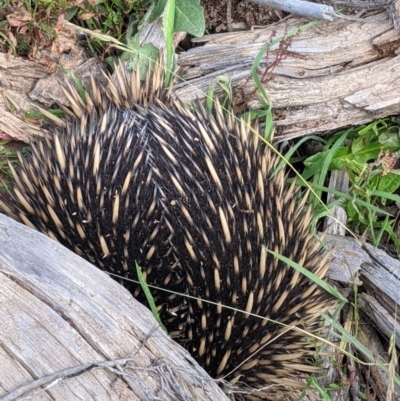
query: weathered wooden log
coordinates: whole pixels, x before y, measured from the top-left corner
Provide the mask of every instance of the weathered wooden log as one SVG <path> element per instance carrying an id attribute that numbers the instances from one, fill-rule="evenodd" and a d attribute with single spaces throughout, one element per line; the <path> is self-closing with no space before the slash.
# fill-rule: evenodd
<path id="1" fill-rule="evenodd" d="M 359 299 L 361 306 L 371 321 L 378 327 L 380 332 L 389 338 L 394 334 L 396 341 L 396 345 L 400 344 L 400 319 L 398 316 L 398 311 L 400 303 L 399 289 L 400 285 L 400 262 L 396 259 L 392 258 L 383 251 L 375 248 L 368 244 L 365 244 L 364 248 L 369 256 L 370 262 L 362 263 L 360 271 L 360 278 L 363 282 L 364 291 L 368 292 Z"/>
<path id="2" fill-rule="evenodd" d="M 388 345 L 382 343 L 382 334 L 388 339 L 393 336 L 395 345 L 399 348 L 400 338 L 400 328 L 398 316 L 398 306 L 400 302 L 398 291 L 400 284 L 399 274 L 400 262 L 388 255 L 383 251 L 363 242 L 349 237 L 326 235 L 325 242 L 332 251 L 332 261 L 329 276 L 347 287 L 342 291 L 347 292 L 355 285 L 359 286 L 356 302 L 360 312 L 357 320 L 354 316 L 355 311 L 353 307 L 343 309 L 350 310 L 350 315 L 345 318 L 345 328 L 352 334 L 356 336 L 358 341 L 379 361 L 388 366 L 394 354 L 389 355 Z M 389 369 L 384 370 L 361 352 L 355 350 L 350 340 L 347 351 L 356 354 L 358 358 L 367 362 L 365 366 L 355 364 L 354 361 L 348 360 L 348 370 L 352 369 L 352 378 L 341 391 L 345 400 L 349 399 L 346 395 L 346 391 L 352 392 L 354 384 L 364 376 L 367 377 L 368 386 L 374 388 L 376 399 L 388 399 L 400 401 L 400 388 L 397 377 L 395 383 Z M 343 354 L 339 359 L 338 366 L 342 366 Z M 387 395 L 392 391 L 391 398 Z"/>
<path id="3" fill-rule="evenodd" d="M 338 129 L 349 125 L 366 123 L 376 119 L 400 113 L 400 99 L 398 95 L 400 88 L 400 31 L 393 29 L 386 12 L 372 14 L 361 21 L 338 20 L 328 23 L 322 22 L 292 37 L 287 51 L 279 54 L 277 44 L 260 65 L 260 74 L 279 57 L 280 61 L 276 65 L 269 80 L 264 85 L 275 111 L 275 121 L 277 128 L 276 139 L 281 140 Z M 178 74 L 185 80 L 176 85 L 175 94 L 185 102 L 203 98 L 212 82 L 222 75 L 230 78 L 234 92 L 240 101 L 255 109 L 261 105 L 256 97 L 251 97 L 255 87 L 251 79 L 251 66 L 260 49 L 274 38 L 306 24 L 306 19 L 291 18 L 262 30 L 213 35 L 208 35 L 197 41 L 209 41 L 204 46 L 192 48 L 178 57 Z M 31 75 L 21 66 L 15 69 L 15 59 L 0 54 L 0 86 L 7 99 L 16 98 L 14 105 L 26 110 L 27 101 L 15 95 L 19 89 L 25 88 L 26 95 L 32 99 L 43 100 L 43 87 L 46 86 L 45 97 L 50 101 L 63 102 L 55 81 L 32 89 L 35 83 Z M 22 139 L 24 135 L 23 127 L 10 128 L 17 122 L 11 113 L 7 113 L 7 107 L 12 103 L 0 98 L 0 130 Z M 35 67 L 35 79 L 44 73 L 43 67 Z M 85 74 L 96 74 L 96 70 L 84 68 Z M 156 46 L 162 47 L 156 35 Z M 55 87 L 53 94 L 47 89 Z M 27 67 L 33 67 L 33 63 L 28 62 Z M 84 60 L 79 59 L 78 68 Z"/>
<path id="4" fill-rule="evenodd" d="M 397 315 L 400 302 L 398 291 L 400 284 L 400 262 L 386 254 L 384 251 L 350 237 L 327 235 L 324 240 L 332 254 L 331 266 L 328 274 L 329 278 L 350 288 L 354 284 L 360 286 L 358 301 L 361 310 L 364 314 L 377 328 L 379 332 L 389 338 L 394 335 L 396 339 L 396 346 L 400 345 L 400 320 Z"/>
<path id="5" fill-rule="evenodd" d="M 73 400 L 137 400 L 141 401 L 164 400 L 228 400 L 223 392 L 217 385 L 184 349 L 170 339 L 161 329 L 149 311 L 135 300 L 124 288 L 97 268 L 49 238 L 0 214 L 0 398 L 4 401 L 17 400 L 27 396 L 32 396 L 31 400 L 53 399 L 66 401 Z"/>
<path id="6" fill-rule="evenodd" d="M 330 23 L 321 22 L 291 38 L 288 50 L 280 54 L 281 61 L 276 64 L 271 77 L 264 85 L 276 113 L 274 118 L 277 128 L 276 139 L 281 140 L 337 129 L 354 124 L 361 124 L 391 115 L 400 113 L 400 99 L 398 95 L 400 88 L 400 32 L 393 29 L 386 11 L 369 16 L 361 21 L 336 20 Z M 235 92 L 243 102 L 253 93 L 255 86 L 251 78 L 251 65 L 261 48 L 275 38 L 305 25 L 308 21 L 304 19 L 292 18 L 260 30 L 206 36 L 200 40 L 209 42 L 201 47 L 197 47 L 179 55 L 179 74 L 185 81 L 175 86 L 175 94 L 184 101 L 192 101 L 197 98 L 203 99 L 211 83 L 220 75 L 229 77 Z M 279 45 L 275 45 L 261 64 L 259 70 L 261 75 L 265 69 L 266 63 L 270 65 L 276 61 Z M 254 97 L 247 104 L 252 108 L 261 107 L 258 98 Z"/>

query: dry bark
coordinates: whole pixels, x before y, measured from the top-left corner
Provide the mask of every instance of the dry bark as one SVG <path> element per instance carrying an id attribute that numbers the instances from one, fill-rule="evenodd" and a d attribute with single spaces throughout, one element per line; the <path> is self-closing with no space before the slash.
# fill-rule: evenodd
<path id="1" fill-rule="evenodd" d="M 400 319 L 398 316 L 398 311 L 400 302 L 400 298 L 398 290 L 400 287 L 400 261 L 392 258 L 381 250 L 375 248 L 366 243 L 365 248 L 371 261 L 362 264 L 360 271 L 360 279 L 363 281 L 364 289 L 367 293 L 360 300 L 362 307 L 369 318 L 379 329 L 380 333 L 384 334 L 389 339 L 393 334 L 396 339 L 396 345 L 400 344 Z"/>
<path id="2" fill-rule="evenodd" d="M 276 64 L 271 77 L 264 85 L 272 103 L 277 130 L 276 139 L 281 140 L 339 129 L 349 125 L 366 123 L 376 119 L 400 113 L 400 58 L 399 54 L 400 32 L 393 29 L 386 12 L 377 12 L 359 21 L 334 19 L 331 23 L 322 22 L 298 34 L 291 39 L 288 51 L 280 55 L 276 45 L 260 65 L 260 74 L 265 70 L 266 63 L 273 64 L 277 56 L 283 59 Z M 304 25 L 307 21 L 299 18 L 292 18 L 261 30 L 205 36 L 202 40 L 208 42 L 204 46 L 192 48 L 178 56 L 178 73 L 184 81 L 176 84 L 175 94 L 185 102 L 203 98 L 211 83 L 219 76 L 223 75 L 230 78 L 234 92 L 239 100 L 254 109 L 260 106 L 257 97 L 251 98 L 255 87 L 251 79 L 251 66 L 260 49 L 274 38 Z M 0 130 L 22 139 L 26 134 L 12 113 L 7 113 L 4 97 L 18 99 L 13 103 L 22 111 L 26 110 L 27 98 L 17 97 L 22 90 L 32 99 L 46 99 L 37 95 L 38 88 L 45 86 L 39 81 L 36 89 L 32 91 L 36 79 L 46 75 L 45 69 L 26 60 L 26 67 L 14 69 L 14 58 L 0 55 L 0 87 L 3 94 L 0 98 Z M 45 83 L 49 99 L 64 103 L 56 80 Z M 160 35 L 154 34 L 155 46 L 161 48 Z M 151 41 L 151 32 L 146 30 L 145 41 Z M 96 70 L 83 69 L 97 75 Z M 155 27 L 153 32 L 160 32 Z M 21 65 L 22 60 L 15 60 Z"/>
<path id="3" fill-rule="evenodd" d="M 380 368 L 378 364 L 374 363 L 378 360 L 388 367 L 391 362 L 391 358 L 395 358 L 395 354 L 389 355 L 388 351 L 389 347 L 388 340 L 393 336 L 396 346 L 400 343 L 400 324 L 398 316 L 398 306 L 400 302 L 398 291 L 400 284 L 399 272 L 400 262 L 379 249 L 367 244 L 349 237 L 326 235 L 325 242 L 332 251 L 332 261 L 328 276 L 345 287 L 342 291 L 346 293 L 349 301 L 355 296 L 349 292 L 354 284 L 359 286 L 356 301 L 358 318 L 355 319 L 354 302 L 352 307 L 343 307 L 343 314 L 348 314 L 344 324 L 345 330 L 360 342 L 376 360 L 371 360 L 368 356 L 363 354 L 360 348 L 356 350 L 351 341 L 342 338 L 342 346 L 346 345 L 346 351 L 365 362 L 365 365 L 355 363 L 352 359 L 347 359 L 348 368 L 352 379 L 347 381 L 343 389 L 344 399 L 349 399 L 346 392 L 353 393 L 357 388 L 366 377 L 366 386 L 372 388 L 378 400 L 389 399 L 396 401 L 400 401 L 400 391 L 399 378 L 390 377 L 390 368 L 385 370 Z M 343 366 L 344 354 L 339 354 L 337 363 L 338 369 Z M 382 335 L 386 337 L 386 342 L 382 342 Z M 387 395 L 393 390 L 392 396 Z M 394 387 L 390 387 L 394 381 Z"/>
<path id="4" fill-rule="evenodd" d="M 282 140 L 341 128 L 349 125 L 366 123 L 375 119 L 400 113 L 400 58 L 399 54 L 400 32 L 393 29 L 386 12 L 378 12 L 361 21 L 336 20 L 330 23 L 323 22 L 295 36 L 291 41 L 288 51 L 274 69 L 272 77 L 264 86 L 271 100 L 275 116 L 278 139 Z M 255 86 L 250 78 L 250 69 L 254 59 L 264 44 L 269 43 L 271 39 L 304 25 L 307 21 L 303 19 L 293 18 L 262 30 L 215 35 L 203 47 L 197 47 L 179 55 L 179 74 L 186 81 L 176 86 L 175 91 L 178 97 L 185 101 L 192 101 L 197 97 L 202 99 L 207 91 L 211 82 L 221 75 L 228 76 L 237 95 L 243 92 L 242 101 L 253 92 Z M 268 54 L 267 63 L 274 63 L 277 53 L 277 46 Z M 255 98 L 247 103 L 252 108 L 260 107 L 259 99 Z M 265 60 L 260 66 L 260 72 L 265 71 Z"/>

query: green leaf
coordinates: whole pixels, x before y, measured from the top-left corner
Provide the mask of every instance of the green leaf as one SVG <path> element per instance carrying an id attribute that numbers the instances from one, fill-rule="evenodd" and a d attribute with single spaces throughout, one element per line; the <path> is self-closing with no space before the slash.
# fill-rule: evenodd
<path id="1" fill-rule="evenodd" d="M 205 26 L 203 7 L 200 6 L 200 0 L 175 0 L 174 32 L 181 31 L 186 32 L 200 38 L 204 34 Z M 149 22 L 153 22 L 155 19 L 163 14 L 167 0 L 158 0 L 150 15 Z"/>
<path id="2" fill-rule="evenodd" d="M 361 163 L 356 160 L 352 159 L 351 158 L 351 154 L 350 157 L 346 157 L 342 159 L 342 161 L 343 167 L 349 170 L 353 173 L 353 177 L 355 173 L 355 175 L 359 175 L 361 172 L 365 163 Z M 356 178 L 351 179 L 354 181 L 355 179 Z"/>
<path id="3" fill-rule="evenodd" d="M 361 136 L 367 136 L 372 135 L 377 137 L 380 135 L 380 131 L 387 128 L 387 124 L 385 120 L 383 119 L 378 119 L 380 120 L 373 121 L 373 122 L 358 130 L 358 135 Z"/>
<path id="4" fill-rule="evenodd" d="M 121 60 L 129 60 L 129 68 L 135 70 L 139 60 L 140 72 L 140 77 L 143 81 L 149 68 L 149 63 L 157 61 L 159 53 L 157 48 L 153 45 L 149 43 L 144 46 L 139 46 L 139 33 L 129 40 L 129 50 L 124 51 L 121 57 Z"/>
<path id="5" fill-rule="evenodd" d="M 364 201 L 346 193 L 329 188 L 318 184 L 313 184 L 313 189 L 317 189 L 329 193 L 333 194 L 339 198 L 347 200 L 353 202 L 358 205 L 364 208 L 370 209 L 370 210 L 381 214 L 385 216 L 387 215 L 391 216 L 391 214 L 382 209 L 370 204 L 369 202 Z M 304 182 L 300 180 L 296 180 L 297 184 L 301 186 L 305 186 Z M 370 194 L 376 195 L 378 194 L 374 191 Z M 393 195 L 392 194 L 390 198 L 388 195 L 388 199 L 392 199 Z"/>
<path id="6" fill-rule="evenodd" d="M 143 274 L 139 265 L 135 262 L 136 267 L 136 271 L 138 278 L 139 282 L 149 304 L 149 305 L 154 317 L 166 334 L 168 334 L 168 333 L 159 316 L 153 297 L 145 279 L 144 280 Z"/>
<path id="7" fill-rule="evenodd" d="M 214 106 L 214 102 L 215 86 L 217 85 L 223 90 L 228 101 L 231 102 L 232 96 L 232 91 L 231 84 L 228 78 L 224 76 L 217 76 L 212 82 L 207 92 L 206 102 L 206 106 L 207 110 L 212 111 Z"/>
<path id="8" fill-rule="evenodd" d="M 176 0 L 175 11 L 175 24 L 174 28 L 175 32 L 180 31 L 187 32 L 192 35 L 198 37 L 203 36 L 205 29 L 205 24 L 203 8 L 199 4 L 200 0 Z"/>
<path id="9" fill-rule="evenodd" d="M 158 0 L 158 1 L 155 5 L 149 17 L 149 21 L 152 22 L 157 18 L 162 15 L 163 12 L 165 7 L 166 1 L 167 0 Z"/>
<path id="10" fill-rule="evenodd" d="M 162 28 L 165 36 L 166 42 L 166 71 L 165 82 L 168 87 L 173 79 L 172 72 L 174 71 L 173 62 L 174 49 L 173 44 L 173 35 L 175 24 L 176 4 L 175 0 L 167 0 L 167 2 L 163 12 L 162 23 Z"/>
<path id="11" fill-rule="evenodd" d="M 399 132 L 394 132 L 396 133 L 390 132 L 385 132 L 387 133 L 382 133 L 379 138 L 379 143 L 381 143 L 385 148 L 387 147 L 391 147 L 400 148 L 400 136 Z"/>
<path id="12" fill-rule="evenodd" d="M 77 7 L 74 7 L 67 9 L 65 13 L 65 17 L 64 18 L 69 21 L 76 15 L 79 10 L 79 8 Z"/>
<path id="13" fill-rule="evenodd" d="M 348 217 L 349 220 L 352 221 L 358 221 L 358 217 L 359 213 L 358 212 L 354 207 L 351 202 L 348 202 L 346 205 L 346 210 Z"/>
<path id="14" fill-rule="evenodd" d="M 392 194 L 400 187 L 400 175 L 391 172 L 384 176 L 373 177 L 375 181 L 376 179 L 376 190 Z M 398 202 L 400 199 L 400 197 L 396 196 L 399 198 Z"/>
<path id="15" fill-rule="evenodd" d="M 339 149 L 332 161 L 331 169 L 343 170 L 346 166 L 344 162 L 346 160 L 352 160 L 357 161 L 359 164 L 363 164 L 369 161 L 377 158 L 380 153 L 382 149 L 382 145 L 378 143 L 372 143 L 365 146 L 359 150 L 356 154 L 352 154 L 349 147 Z M 393 148 L 386 148 L 391 151 L 396 150 Z"/>
<path id="16" fill-rule="evenodd" d="M 354 140 L 351 146 L 351 150 L 353 154 L 355 154 L 363 150 L 365 146 L 369 144 L 373 138 L 365 137 L 367 136 L 361 136 L 363 137 L 358 137 L 358 138 Z"/>

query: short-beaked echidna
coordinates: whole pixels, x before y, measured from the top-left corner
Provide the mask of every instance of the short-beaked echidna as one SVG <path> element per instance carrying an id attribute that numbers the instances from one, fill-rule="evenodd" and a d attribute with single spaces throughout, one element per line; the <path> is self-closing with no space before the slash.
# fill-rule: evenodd
<path id="1" fill-rule="evenodd" d="M 188 298 L 151 288 L 162 320 L 171 336 L 188 350 L 213 378 L 238 379 L 248 387 L 263 388 L 271 384 L 296 387 L 298 372 L 312 372 L 317 369 L 306 362 L 314 352 L 313 344 L 304 340 L 305 332 L 317 332 L 320 312 L 327 310 L 328 302 L 323 291 L 305 276 L 266 251 L 272 250 L 302 265 L 321 278 L 325 275 L 327 264 L 319 243 L 314 239 L 310 229 L 312 214 L 305 207 L 295 186 L 286 186 L 283 170 L 274 175 L 279 159 L 246 125 L 229 114 L 225 117 L 218 105 L 214 116 L 198 105 L 193 110 L 162 95 L 163 69 L 158 67 L 142 84 L 136 74 L 117 68 L 118 86 L 109 81 L 108 89 L 100 89 L 92 82 L 91 95 L 83 102 L 75 90 L 69 89 L 71 108 L 65 126 L 33 140 L 30 153 L 13 172 L 11 196 L 2 198 L 0 208 L 6 214 L 48 235 L 106 271 L 136 280 L 135 261 L 141 267 L 148 284 L 197 298 Z M 135 296 L 145 303 L 141 289 L 136 283 L 120 280 Z M 293 330 L 291 326 L 298 326 L 302 331 Z M 268 318 L 263 320 L 249 313 Z"/>

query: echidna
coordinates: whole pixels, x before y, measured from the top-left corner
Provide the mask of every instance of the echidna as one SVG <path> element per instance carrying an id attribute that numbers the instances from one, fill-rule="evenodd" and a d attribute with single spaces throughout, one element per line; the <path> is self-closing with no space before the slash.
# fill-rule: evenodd
<path id="1" fill-rule="evenodd" d="M 99 89 L 93 81 L 90 95 L 84 103 L 75 90 L 69 89 L 71 108 L 65 126 L 33 140 L 31 152 L 13 172 L 11 196 L 0 201 L 1 210 L 10 216 L 50 236 L 107 272 L 137 280 L 135 261 L 141 267 L 148 284 L 173 291 L 152 290 L 162 320 L 171 336 L 188 350 L 213 378 L 238 379 L 248 387 L 261 389 L 269 385 L 298 386 L 298 372 L 313 372 L 317 369 L 307 363 L 314 351 L 313 343 L 304 341 L 305 332 L 317 332 L 320 312 L 326 310 L 329 303 L 323 291 L 306 277 L 267 252 L 272 250 L 302 265 L 319 277 L 324 277 L 328 264 L 310 230 L 312 216 L 294 185 L 286 186 L 283 170 L 274 175 L 279 159 L 244 123 L 229 115 L 225 117 L 217 103 L 215 117 L 199 105 L 193 110 L 163 95 L 162 86 L 163 69 L 159 68 L 141 84 L 137 75 L 118 68 L 118 86 L 109 81 L 108 89 Z M 145 303 L 141 289 L 136 283 L 120 280 L 135 296 Z M 264 316 L 265 321 L 250 314 Z M 190 298 L 174 294 L 189 294 Z"/>

